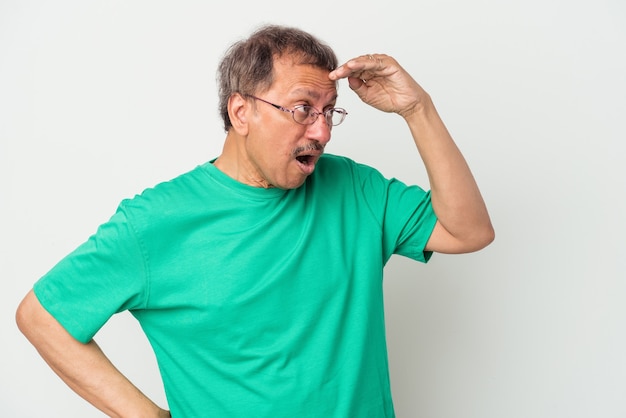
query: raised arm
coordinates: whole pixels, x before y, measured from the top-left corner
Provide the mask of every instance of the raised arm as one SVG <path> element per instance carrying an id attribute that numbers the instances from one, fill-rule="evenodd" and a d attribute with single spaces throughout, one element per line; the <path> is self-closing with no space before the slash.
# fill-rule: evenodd
<path id="1" fill-rule="evenodd" d="M 347 78 L 351 89 L 366 103 L 382 111 L 397 113 L 405 119 L 427 171 L 430 185 L 433 208 L 438 218 L 436 226 L 426 247 L 427 250 L 445 253 L 463 253 L 476 251 L 485 247 L 494 239 L 494 231 L 483 199 L 473 176 L 464 158 L 441 119 L 430 97 L 423 89 L 398 63 L 394 58 L 383 54 L 361 56 L 350 60 L 330 73 L 329 77 L 334 80 Z"/>
<path id="2" fill-rule="evenodd" d="M 169 412 L 160 408 L 143 394 L 124 376 L 117 370 L 93 340 L 85 345 L 72 337 L 42 306 L 31 289 L 18 308 L 16 318 L 19 329 L 35 347 L 42 357 L 70 388 L 101 411 L 112 417 L 146 418 L 169 417 Z"/>

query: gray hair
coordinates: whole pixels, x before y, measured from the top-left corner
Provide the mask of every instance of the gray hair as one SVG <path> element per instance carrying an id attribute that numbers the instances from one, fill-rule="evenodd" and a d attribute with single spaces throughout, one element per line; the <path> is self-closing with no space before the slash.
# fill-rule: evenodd
<path id="1" fill-rule="evenodd" d="M 331 71 L 337 67 L 338 63 L 337 57 L 332 49 L 312 35 L 300 29 L 276 25 L 267 25 L 259 28 L 248 38 L 234 43 L 226 52 L 218 68 L 217 77 L 219 92 L 219 111 L 223 121 L 225 131 L 229 130 L 232 125 L 228 113 L 228 101 L 233 94 L 252 95 L 260 89 L 269 89 L 273 82 L 273 63 L 275 58 L 291 54 L 298 63 L 311 65 Z"/>

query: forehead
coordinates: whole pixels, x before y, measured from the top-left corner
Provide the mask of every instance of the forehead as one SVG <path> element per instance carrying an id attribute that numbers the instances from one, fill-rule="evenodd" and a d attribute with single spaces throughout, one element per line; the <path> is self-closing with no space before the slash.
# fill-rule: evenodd
<path id="1" fill-rule="evenodd" d="M 300 64 L 291 57 L 287 56 L 274 59 L 273 71 L 274 79 L 272 84 L 268 90 L 287 95 L 302 95 L 311 96 L 315 98 L 319 97 L 336 96 L 336 82 L 328 78 L 329 71 L 325 69 L 308 64 Z"/>

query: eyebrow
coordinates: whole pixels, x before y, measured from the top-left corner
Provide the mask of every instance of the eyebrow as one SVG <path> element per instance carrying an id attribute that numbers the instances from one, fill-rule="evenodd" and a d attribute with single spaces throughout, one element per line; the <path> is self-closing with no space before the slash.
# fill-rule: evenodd
<path id="1" fill-rule="evenodd" d="M 304 94 L 312 98 L 313 99 L 319 99 L 320 95 L 318 92 L 310 90 L 310 89 L 303 88 L 299 88 L 292 91 L 291 94 Z M 335 94 L 331 99 L 330 101 L 333 102 L 337 100 L 339 94 Z"/>

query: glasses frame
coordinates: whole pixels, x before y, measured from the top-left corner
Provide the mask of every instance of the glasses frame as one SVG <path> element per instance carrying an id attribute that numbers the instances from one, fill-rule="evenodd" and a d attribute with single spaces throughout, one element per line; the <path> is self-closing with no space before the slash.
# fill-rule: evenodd
<path id="1" fill-rule="evenodd" d="M 283 112 L 291 113 L 293 121 L 301 125 L 312 125 L 317 121 L 320 115 L 324 115 L 324 119 L 328 126 L 338 126 L 344 121 L 348 113 L 344 108 L 334 108 L 334 107 L 322 112 L 317 111 L 313 106 L 307 105 L 296 105 L 293 109 L 289 109 L 266 100 L 250 94 L 246 94 L 245 96 L 266 103 Z M 314 116 L 310 122 L 299 122 L 296 118 L 296 111 L 303 108 L 309 108 L 313 110 L 307 113 Z M 332 123 L 332 116 L 334 112 L 342 115 L 341 120 L 335 124 Z M 311 119 L 311 116 L 307 117 Z"/>

